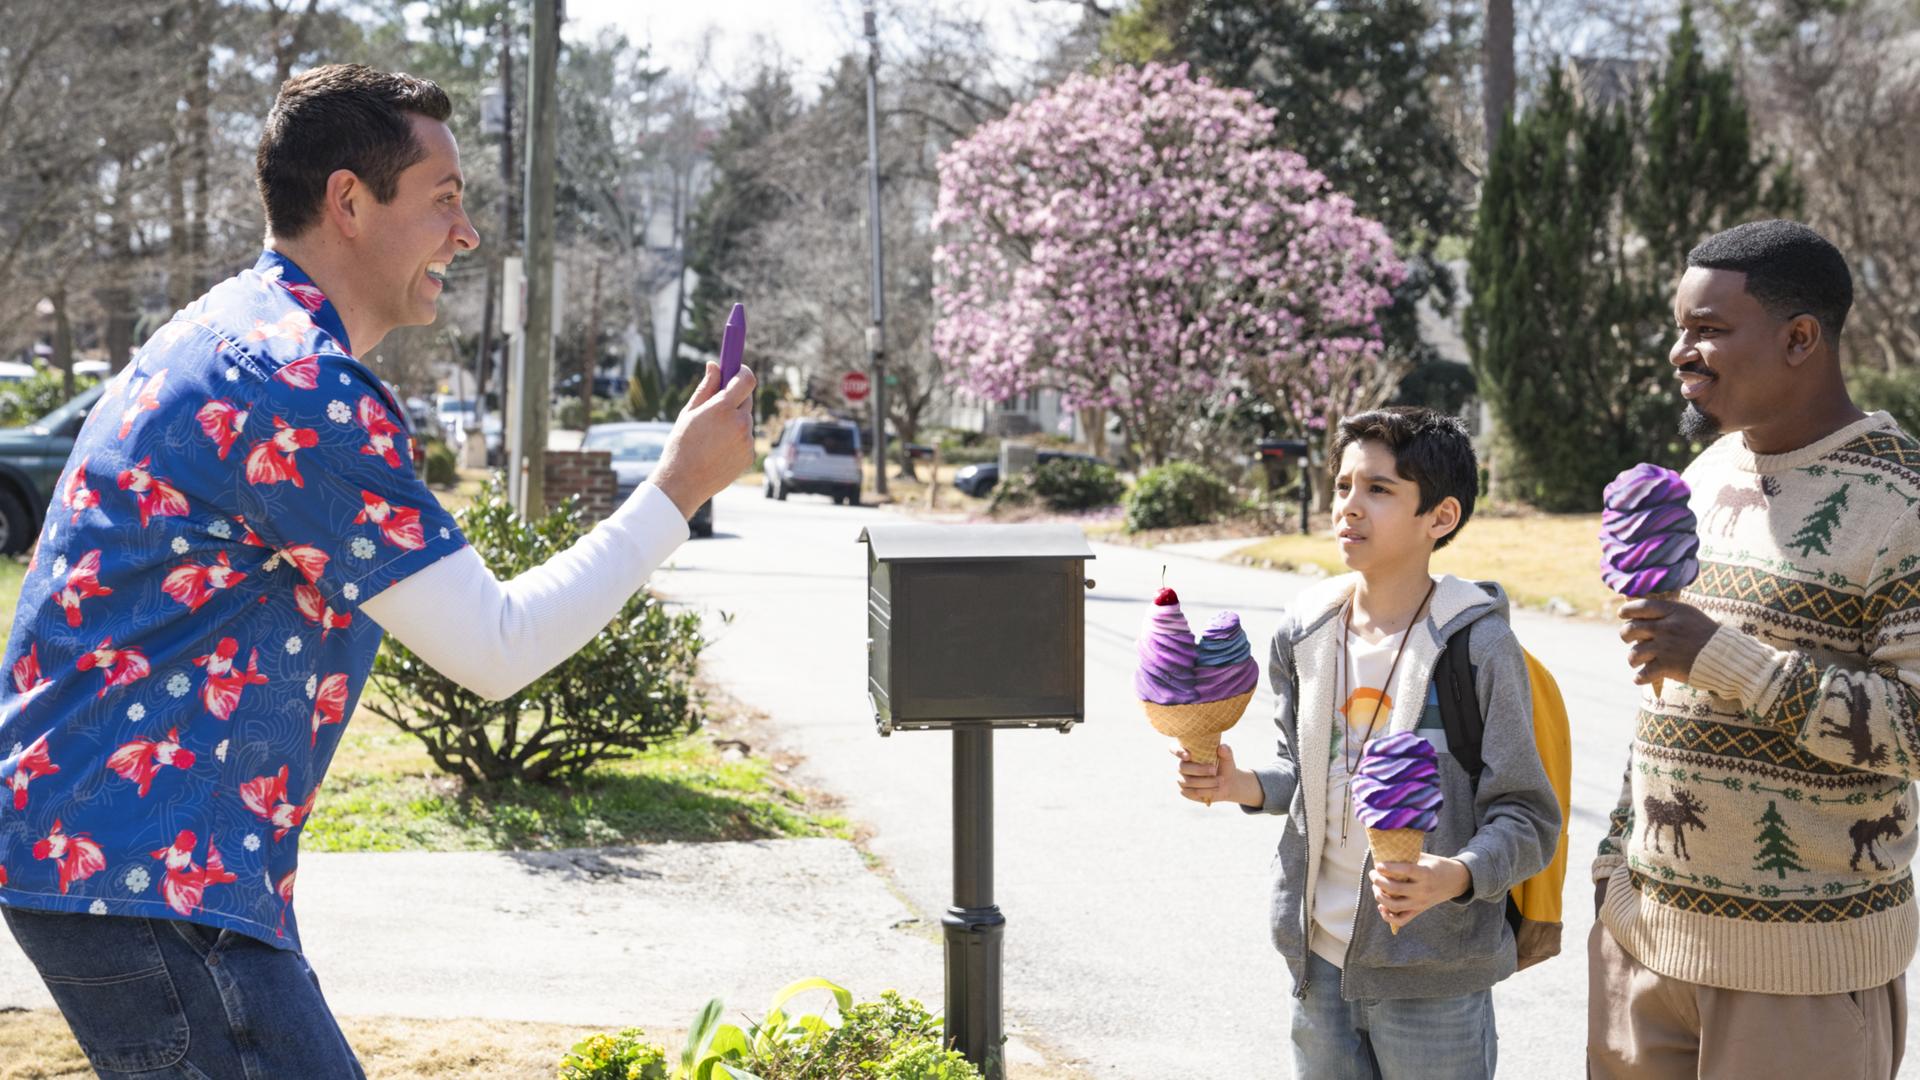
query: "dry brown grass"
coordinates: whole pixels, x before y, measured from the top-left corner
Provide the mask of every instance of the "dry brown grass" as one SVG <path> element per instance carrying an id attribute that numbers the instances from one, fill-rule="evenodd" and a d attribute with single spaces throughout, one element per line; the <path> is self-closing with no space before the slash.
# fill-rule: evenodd
<path id="1" fill-rule="evenodd" d="M 342 1017 L 339 1022 L 371 1080 L 413 1080 L 418 1077 L 472 1080 L 550 1080 L 562 1055 L 576 1042 L 602 1029 L 582 1026 L 468 1019 L 428 1020 L 388 1017 Z M 0 1014 L 0 1080 L 78 1080 L 94 1076 L 60 1015 L 51 1009 Z M 650 1039 L 675 1048 L 685 1039 L 682 1032 L 649 1032 Z"/>
<path id="2" fill-rule="evenodd" d="M 1454 543 L 1434 555 L 1432 566 L 1436 572 L 1500 582 L 1515 602 L 1526 607 L 1545 607 L 1554 598 L 1561 598 L 1583 615 L 1607 615 L 1621 600 L 1600 582 L 1599 514 L 1555 515 L 1528 513 L 1509 516 L 1474 516 Z M 1240 560 L 1289 568 L 1311 563 L 1333 574 L 1346 572 L 1336 542 L 1323 532 L 1306 536 L 1290 535 L 1268 538 L 1237 553 Z"/>

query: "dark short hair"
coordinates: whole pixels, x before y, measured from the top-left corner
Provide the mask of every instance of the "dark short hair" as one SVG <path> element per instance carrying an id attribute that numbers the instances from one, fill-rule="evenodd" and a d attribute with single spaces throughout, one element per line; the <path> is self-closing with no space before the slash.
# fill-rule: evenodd
<path id="1" fill-rule="evenodd" d="M 452 111 L 448 96 L 433 81 L 401 73 L 386 73 L 361 65 L 336 64 L 314 68 L 284 82 L 265 123 L 256 154 L 256 180 L 264 205 L 268 231 L 276 237 L 296 238 L 318 219 L 328 177 L 339 168 L 352 171 L 383 205 L 394 199 L 400 174 L 428 153 L 413 134 L 409 113 L 446 123 Z"/>
<path id="2" fill-rule="evenodd" d="M 1777 219 L 1744 223 L 1708 237 L 1688 253 L 1687 266 L 1745 273 L 1745 288 L 1773 318 L 1785 320 L 1802 313 L 1813 315 L 1830 347 L 1837 351 L 1842 330 L 1853 301 L 1853 279 L 1842 253 L 1820 234 L 1800 223 Z"/>
<path id="3" fill-rule="evenodd" d="M 1460 418 L 1426 407 L 1384 407 L 1344 418 L 1338 425 L 1329 468 L 1336 474 L 1345 450 L 1354 443 L 1373 440 L 1385 445 L 1394 456 L 1397 473 L 1416 484 L 1421 495 L 1417 513 L 1430 513 L 1449 495 L 1459 501 L 1461 516 L 1454 530 L 1436 542 L 1436 550 L 1449 544 L 1459 533 L 1473 513 L 1478 486 L 1477 460 L 1469 433 Z"/>

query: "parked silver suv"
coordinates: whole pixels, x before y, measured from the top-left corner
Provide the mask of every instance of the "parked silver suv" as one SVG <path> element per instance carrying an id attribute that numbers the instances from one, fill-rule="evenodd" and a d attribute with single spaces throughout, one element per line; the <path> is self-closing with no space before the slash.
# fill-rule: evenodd
<path id="1" fill-rule="evenodd" d="M 860 503 L 862 479 L 860 460 L 861 435 L 859 427 L 851 422 L 825 419 L 801 419 L 790 422 L 784 427 L 764 462 L 765 497 L 783 500 L 791 493 L 813 493 L 827 495 L 846 506 Z"/>

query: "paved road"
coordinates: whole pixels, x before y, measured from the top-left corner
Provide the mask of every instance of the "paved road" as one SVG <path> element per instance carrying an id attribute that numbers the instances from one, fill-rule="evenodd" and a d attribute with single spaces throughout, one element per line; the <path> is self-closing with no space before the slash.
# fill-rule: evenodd
<path id="1" fill-rule="evenodd" d="M 1256 643 L 1270 638 L 1282 606 L 1308 579 L 1180 555 L 1101 545 L 1087 575 L 1099 583 L 1087 596 L 1087 723 L 1068 734 L 1026 730 L 997 734 L 997 898 L 1006 916 L 1008 1031 L 1098 1076 L 1134 1080 L 1287 1074 L 1285 972 L 1266 935 L 1267 871 L 1278 825 L 1274 820 L 1185 802 L 1174 794 L 1166 741 L 1147 726 L 1129 692 L 1135 632 L 1164 565 L 1195 626 L 1226 606 L 1238 611 Z M 734 615 L 706 656 L 709 673 L 750 704 L 768 711 L 814 782 L 846 796 L 850 815 L 874 827 L 872 848 L 931 930 L 950 898 L 950 736 L 925 732 L 877 737 L 864 700 L 864 547 L 855 542 L 861 526 L 901 519 L 873 508 L 843 508 L 809 495 L 771 503 L 738 486 L 716 501 L 717 538 L 687 546 L 655 583 L 670 598 Z M 1521 613 L 1514 620 L 1522 641 L 1554 671 L 1567 697 L 1574 730 L 1573 878 L 1568 886 L 1567 952 L 1499 986 L 1503 1075 L 1552 1078 L 1580 1076 L 1585 1022 L 1585 939 L 1592 922 L 1583 868 L 1615 800 L 1636 701 L 1616 637 L 1602 624 Z M 1246 761 L 1269 750 L 1270 697 L 1264 686 L 1241 726 L 1227 737 Z"/>

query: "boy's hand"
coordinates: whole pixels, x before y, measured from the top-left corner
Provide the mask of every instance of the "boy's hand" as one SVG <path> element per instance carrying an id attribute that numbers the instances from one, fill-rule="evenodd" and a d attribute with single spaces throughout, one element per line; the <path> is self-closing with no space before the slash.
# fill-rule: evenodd
<path id="1" fill-rule="evenodd" d="M 1369 875 L 1378 910 L 1383 920 L 1396 930 L 1404 926 L 1416 916 L 1439 903 L 1453 899 L 1468 892 L 1472 885 L 1471 875 L 1465 864 L 1455 859 L 1422 852 L 1417 863 L 1395 862 L 1376 864 Z"/>
<path id="2" fill-rule="evenodd" d="M 1197 763 L 1176 741 L 1171 751 L 1178 761 L 1178 788 L 1181 795 L 1190 800 L 1206 803 L 1233 802 L 1256 808 L 1264 805 L 1265 797 L 1257 778 L 1251 771 L 1237 768 L 1230 746 L 1223 743 L 1218 748 L 1218 762 L 1210 764 Z"/>
<path id="3" fill-rule="evenodd" d="M 1660 678 L 1685 683 L 1699 654 L 1718 630 L 1719 624 L 1695 607 L 1676 601 L 1640 599 L 1626 602 L 1617 609 L 1618 616 L 1625 621 L 1620 633 L 1621 639 L 1633 646 L 1628 655 L 1628 662 L 1635 670 L 1634 684 L 1647 685 Z"/>

